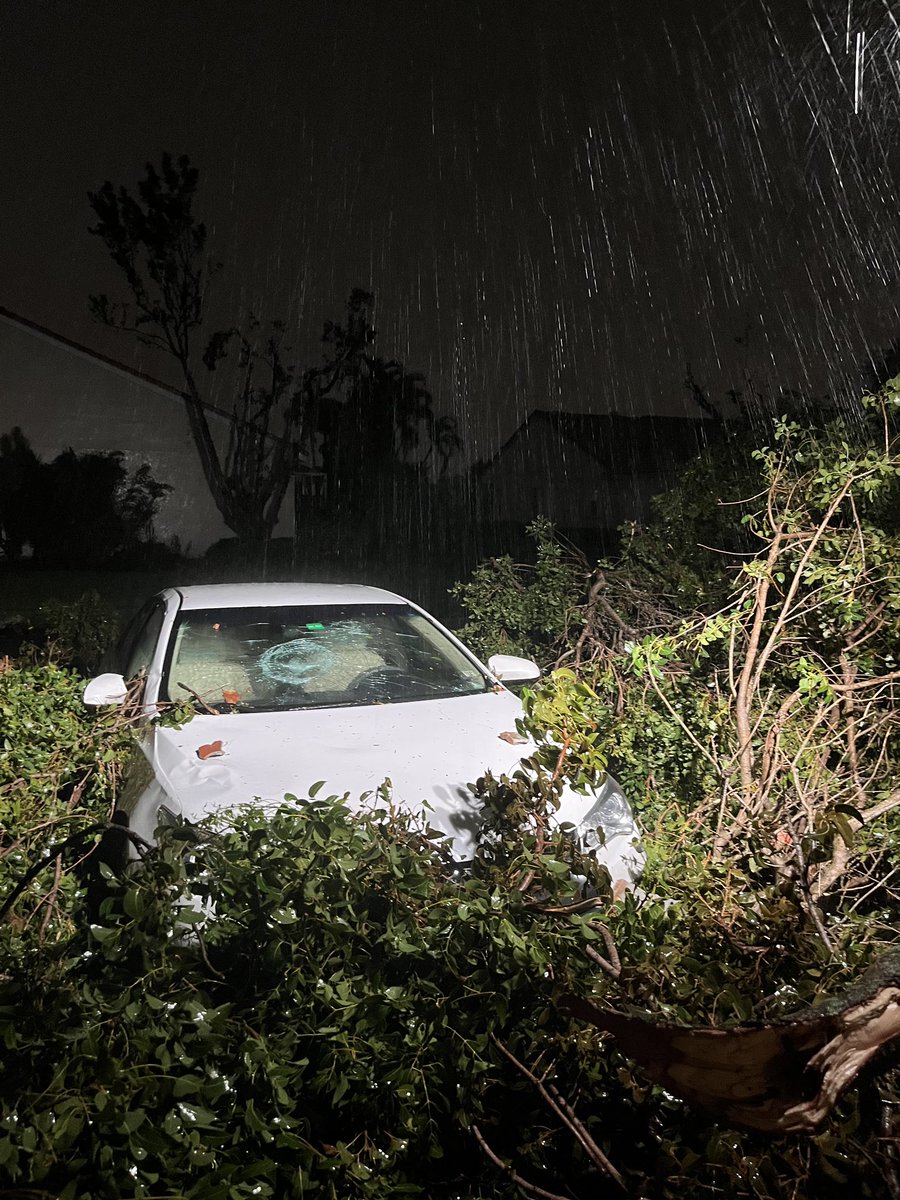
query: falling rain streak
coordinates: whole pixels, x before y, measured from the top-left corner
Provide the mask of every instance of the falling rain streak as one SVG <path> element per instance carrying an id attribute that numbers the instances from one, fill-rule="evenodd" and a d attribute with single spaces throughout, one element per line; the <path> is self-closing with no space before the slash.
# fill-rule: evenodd
<path id="1" fill-rule="evenodd" d="M 437 395 L 459 416 L 472 458 L 489 451 L 534 408 L 626 412 L 697 412 L 682 384 L 688 364 L 701 385 L 721 398 L 730 389 L 776 396 L 781 389 L 854 403 L 870 359 L 877 359 L 898 333 L 896 282 L 898 255 L 893 169 L 887 151 L 894 138 L 898 96 L 898 23 L 888 4 L 771 6 L 762 0 L 704 14 L 702 6 L 676 6 L 663 18 L 650 5 L 598 15 L 595 5 L 572 5 L 562 27 L 545 15 L 519 25 L 494 9 L 477 36 L 463 29 L 429 80 L 430 167 L 440 190 L 440 221 L 420 215 L 429 262 L 417 258 L 418 299 L 392 331 L 415 354 L 430 303 L 439 329 L 430 366 Z M 514 55 L 522 78 L 510 93 L 489 79 L 501 59 L 504 79 Z M 385 259 L 385 272 L 402 286 L 402 263 L 392 254 Z M 472 79 L 467 112 L 454 62 Z M 396 306 L 384 287 L 383 329 Z"/>
<path id="2" fill-rule="evenodd" d="M 316 361 L 323 319 L 338 319 L 352 286 L 375 291 L 380 352 L 425 373 L 438 409 L 458 417 L 468 462 L 488 456 L 533 409 L 697 414 L 685 372 L 720 402 L 730 388 L 776 396 L 781 387 L 850 404 L 860 391 L 868 359 L 878 359 L 899 333 L 896 136 L 900 114 L 900 6 L 887 0 L 757 0 L 539 4 L 285 5 L 273 9 L 248 39 L 246 6 L 223 3 L 214 39 L 203 35 L 187 11 L 167 15 L 165 46 L 152 14 L 135 10 L 123 24 L 109 0 L 98 0 L 46 68 L 55 86 L 38 94 L 25 76 L 29 39 L 46 38 L 46 14 L 23 12 L 9 47 L 9 123 L 59 129 L 60 153 L 34 165 L 34 186 L 75 201 L 103 178 L 132 179 L 160 145 L 190 154 L 202 171 L 200 206 L 224 270 L 212 322 L 228 325 L 251 313 L 289 321 L 300 361 Z M 113 354 L 122 352 L 82 319 L 85 293 L 100 286 L 97 250 L 83 233 L 89 217 L 73 203 L 65 260 L 16 237 L 3 253 L 10 307 Z M 7 229 L 31 227 L 24 198 L 3 201 Z M 73 81 L 96 69 L 108 88 L 92 96 Z M 152 128 L 134 118 L 152 88 L 156 116 Z"/>

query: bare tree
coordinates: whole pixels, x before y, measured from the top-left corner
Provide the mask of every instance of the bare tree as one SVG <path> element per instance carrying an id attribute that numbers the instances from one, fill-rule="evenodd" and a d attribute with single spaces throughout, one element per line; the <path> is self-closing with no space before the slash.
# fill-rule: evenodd
<path id="1" fill-rule="evenodd" d="M 106 294 L 90 297 L 91 312 L 106 325 L 135 335 L 142 343 L 165 352 L 175 360 L 182 374 L 187 415 L 204 478 L 224 521 L 244 545 L 257 548 L 268 540 L 275 526 L 292 473 L 293 437 L 301 406 L 301 390 L 294 387 L 294 371 L 284 360 L 284 326 L 276 321 L 265 333 L 255 320 L 245 332 L 230 329 L 214 332 L 201 352 L 199 348 L 207 287 L 219 268 L 207 259 L 207 227 L 195 217 L 193 206 L 200 174 L 187 158 L 163 154 L 159 169 L 149 163 L 134 195 L 108 181 L 88 198 L 98 220 L 89 232 L 100 237 L 123 276 L 130 296 L 126 303 L 114 303 Z M 209 423 L 210 406 L 203 389 L 220 362 L 235 348 L 237 372 L 230 433 L 223 453 L 216 444 Z M 206 367 L 206 377 L 198 375 L 198 359 Z"/>

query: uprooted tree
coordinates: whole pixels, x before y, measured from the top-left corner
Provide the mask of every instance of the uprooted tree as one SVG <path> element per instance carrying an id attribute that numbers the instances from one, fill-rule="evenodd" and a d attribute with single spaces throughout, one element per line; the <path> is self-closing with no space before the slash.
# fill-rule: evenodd
<path id="1" fill-rule="evenodd" d="M 875 947 L 863 938 L 826 981 L 793 902 L 756 891 L 753 905 L 723 903 L 725 890 L 697 871 L 666 892 L 666 871 L 652 871 L 653 899 L 612 903 L 601 872 L 546 824 L 564 770 L 582 783 L 603 766 L 589 723 L 593 691 L 560 674 L 528 712 L 539 746 L 530 767 L 512 778 L 479 782 L 492 836 L 468 878 L 452 878 L 439 839 L 423 824 L 382 805 L 355 817 L 335 798 L 240 815 L 223 826 L 170 828 L 138 872 L 103 879 L 107 898 L 89 920 L 81 881 L 127 746 L 128 713 L 77 719 L 77 681 L 50 666 L 34 672 L 0 671 L 0 703 L 19 694 L 27 711 L 11 735 L 13 755 L 0 774 L 0 804 L 20 812 L 17 828 L 0 840 L 5 899 L 0 914 L 0 1033 L 0 1169 L 17 1190 L 83 1198 L 325 1195 L 343 1200 L 422 1194 L 435 1197 L 588 1197 L 600 1188 L 668 1200 L 694 1194 L 839 1197 L 848 1183 L 873 1200 L 894 1159 L 881 1125 L 894 1093 L 832 1095 L 823 1136 L 763 1141 L 732 1126 L 748 1077 L 778 1078 L 787 1038 L 778 1034 L 778 1006 L 837 992 Z M 704 1041 L 722 1031 L 675 1029 L 671 1022 L 726 1013 L 736 990 L 778 986 L 758 1012 L 772 1029 L 764 1041 L 736 1030 L 710 1055 Z M 859 1011 L 855 993 L 797 1023 L 801 1048 L 809 1044 L 809 1025 L 839 1029 L 840 1013 Z M 592 1026 L 613 1030 L 628 1057 L 623 1058 Z M 636 1004 L 648 1010 L 640 1033 L 628 1039 Z M 572 873 L 587 875 L 593 891 L 573 896 Z M 766 936 L 778 940 L 762 969 L 757 955 Z M 699 1112 L 674 1097 L 686 1093 L 712 1110 Z M 658 1089 L 628 1059 L 647 1060 Z M 51 689 L 60 700 L 58 714 L 46 705 Z M 783 1094 L 800 1078 L 788 1069 Z"/>
<path id="2" fill-rule="evenodd" d="M 485 653 L 504 647 L 542 653 L 546 662 L 574 668 L 597 689 L 596 721 L 604 745 L 635 794 L 645 794 L 658 811 L 676 801 L 692 828 L 715 831 L 708 849 L 714 861 L 759 861 L 798 888 L 825 944 L 830 940 L 819 918 L 819 904 L 835 887 L 877 891 L 890 858 L 885 832 L 900 801 L 896 757 L 900 687 L 900 457 L 897 431 L 898 381 L 891 381 L 851 419 L 816 429 L 783 419 L 773 422 L 770 445 L 746 454 L 746 471 L 737 476 L 753 493 L 734 493 L 735 472 L 720 446 L 687 471 L 679 489 L 657 500 L 657 517 L 644 529 L 631 529 L 623 557 L 593 567 L 556 544 L 545 524 L 535 527 L 540 553 L 532 569 L 499 560 L 482 568 L 458 591 Z M 731 524 L 727 545 L 690 545 L 694 511 L 719 507 L 718 524 Z M 704 534 L 715 525 L 704 516 Z"/>

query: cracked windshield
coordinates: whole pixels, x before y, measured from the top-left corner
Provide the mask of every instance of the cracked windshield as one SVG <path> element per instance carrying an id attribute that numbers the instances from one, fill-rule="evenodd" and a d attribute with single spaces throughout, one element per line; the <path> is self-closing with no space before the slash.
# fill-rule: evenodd
<path id="1" fill-rule="evenodd" d="M 424 616 L 405 606 L 351 606 L 325 606 L 315 609 L 242 609 L 191 613 L 176 625 L 166 677 L 168 694 L 173 699 L 190 692 L 201 706 L 215 706 L 218 701 L 247 712 L 421 700 L 484 692 L 491 684 L 478 666 Z"/>

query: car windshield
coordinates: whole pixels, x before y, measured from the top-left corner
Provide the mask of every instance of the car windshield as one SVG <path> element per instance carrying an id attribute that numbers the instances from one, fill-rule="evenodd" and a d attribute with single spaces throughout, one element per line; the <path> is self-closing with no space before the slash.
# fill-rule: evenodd
<path id="1" fill-rule="evenodd" d="M 165 667 L 162 697 L 175 700 L 193 697 L 199 708 L 236 708 L 243 711 L 273 711 L 302 708 L 390 703 L 468 695 L 488 690 L 493 682 L 438 628 L 408 604 L 359 604 L 267 608 L 231 608 L 182 612 L 174 627 Z"/>

